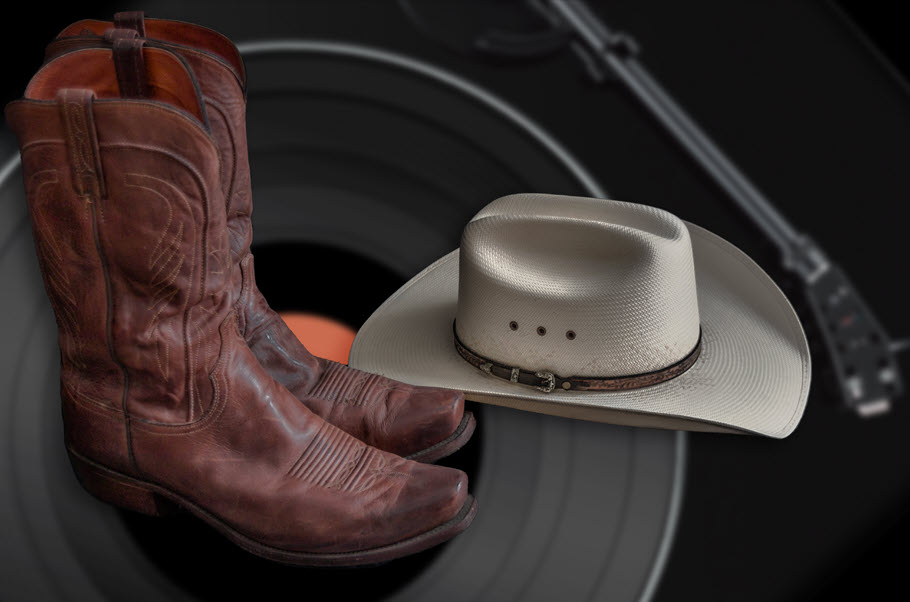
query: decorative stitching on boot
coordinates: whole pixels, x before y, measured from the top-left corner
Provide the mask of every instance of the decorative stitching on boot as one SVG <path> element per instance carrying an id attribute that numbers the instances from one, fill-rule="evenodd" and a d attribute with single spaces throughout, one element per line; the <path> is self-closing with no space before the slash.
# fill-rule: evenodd
<path id="1" fill-rule="evenodd" d="M 325 421 L 287 474 L 314 485 L 349 492 L 362 490 L 371 486 L 377 477 L 376 471 L 385 464 L 379 451 L 368 446 Z"/>
<path id="2" fill-rule="evenodd" d="M 59 184 L 57 169 L 38 171 L 30 178 L 29 189 L 33 191 L 32 215 L 36 226 L 36 247 L 39 264 L 45 276 L 51 293 L 49 299 L 56 316 L 58 325 L 64 334 L 62 354 L 76 367 L 85 369 L 85 364 L 81 357 L 83 344 L 80 334 L 76 299 L 73 297 L 72 288 L 67 272 L 62 267 L 64 260 L 63 254 L 53 234 L 53 228 L 46 227 L 45 213 L 52 210 L 59 201 L 58 197 L 49 195 L 45 187 L 50 184 Z"/>
<path id="3" fill-rule="evenodd" d="M 157 332 L 162 314 L 179 295 L 181 289 L 174 284 L 187 265 L 183 249 L 188 234 L 195 240 L 195 225 L 191 222 L 190 231 L 185 231 L 183 220 L 175 220 L 175 203 L 182 203 L 189 215 L 194 214 L 187 198 L 169 182 L 147 174 L 129 172 L 124 174 L 123 187 L 140 189 L 152 195 L 159 200 L 167 212 L 167 219 L 149 255 L 146 266 L 150 273 L 149 282 L 151 296 L 147 311 L 154 311 L 144 335 L 150 340 Z M 181 307 L 183 314 L 185 377 L 188 402 L 187 421 L 191 423 L 195 419 L 196 389 L 193 378 L 195 354 L 189 334 L 188 295 Z M 165 364 L 170 360 L 171 355 L 165 341 L 163 353 L 158 353 L 158 347 L 162 345 L 161 339 L 156 339 L 156 363 L 164 379 L 170 378 L 170 371 L 161 360 L 161 355 L 165 356 Z"/>
<path id="4" fill-rule="evenodd" d="M 378 479 L 382 477 L 399 478 L 409 478 L 412 476 L 407 473 L 388 469 L 388 462 L 384 456 L 380 454 L 377 450 L 370 448 L 373 453 L 369 463 L 362 463 L 362 469 L 358 471 L 357 475 L 353 477 L 348 485 L 350 491 L 364 491 L 373 486 Z"/>
<path id="5" fill-rule="evenodd" d="M 67 137 L 66 144 L 69 152 L 72 183 L 77 194 L 84 197 L 89 196 L 95 199 L 106 197 L 98 144 L 95 134 L 92 109 L 93 93 L 87 90 L 64 89 L 58 92 L 58 101 Z"/>
<path id="6" fill-rule="evenodd" d="M 309 395 L 331 402 L 348 404 L 358 406 L 365 406 L 385 399 L 389 390 L 394 388 L 394 384 L 390 386 L 390 381 L 381 376 L 357 370 L 336 362 L 328 362 L 326 368 L 322 373 L 318 382 Z"/>

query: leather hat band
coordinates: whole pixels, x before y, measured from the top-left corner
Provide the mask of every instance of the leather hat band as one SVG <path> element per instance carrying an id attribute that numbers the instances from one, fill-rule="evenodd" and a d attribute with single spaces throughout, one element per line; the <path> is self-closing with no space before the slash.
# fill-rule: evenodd
<path id="1" fill-rule="evenodd" d="M 459 339 L 453 323 L 454 340 L 456 349 L 461 357 L 487 374 L 515 383 L 531 386 L 546 393 L 558 389 L 578 391 L 611 391 L 637 389 L 668 381 L 686 372 L 695 362 L 700 355 L 702 339 L 700 330 L 698 340 L 692 351 L 680 361 L 666 368 L 656 371 L 629 376 L 611 377 L 587 377 L 579 376 L 561 377 L 550 372 L 526 370 L 502 364 L 480 355 L 470 349 Z"/>

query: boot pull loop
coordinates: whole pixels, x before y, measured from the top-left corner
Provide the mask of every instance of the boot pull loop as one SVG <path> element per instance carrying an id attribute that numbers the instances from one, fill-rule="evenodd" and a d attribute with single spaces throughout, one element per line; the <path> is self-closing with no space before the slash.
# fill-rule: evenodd
<path id="1" fill-rule="evenodd" d="M 115 29 L 128 29 L 136 31 L 139 37 L 145 37 L 144 11 L 125 11 L 116 13 L 113 20 Z"/>
<path id="2" fill-rule="evenodd" d="M 115 28 L 112 27 L 105 30 L 103 37 L 106 42 L 112 44 L 119 39 L 135 39 L 141 37 L 135 29 Z"/>
<path id="3" fill-rule="evenodd" d="M 92 107 L 94 92 L 90 90 L 64 88 L 57 93 L 57 103 L 64 128 L 71 172 L 72 183 L 77 194 L 82 197 L 88 196 L 93 199 L 104 198 L 106 194 Z"/>
<path id="4" fill-rule="evenodd" d="M 149 92 L 148 77 L 142 50 L 144 43 L 143 39 L 136 37 L 118 36 L 113 39 L 113 56 L 117 79 L 121 97 L 126 98 L 146 98 Z"/>

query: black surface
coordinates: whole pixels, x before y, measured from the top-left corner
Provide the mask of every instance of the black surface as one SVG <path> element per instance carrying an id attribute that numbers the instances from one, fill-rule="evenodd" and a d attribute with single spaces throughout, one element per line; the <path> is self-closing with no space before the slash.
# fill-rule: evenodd
<path id="1" fill-rule="evenodd" d="M 910 93 L 910 47 L 907 43 L 904 24 L 899 6 L 892 4 L 882 5 L 854 0 L 834 0 L 831 7 L 841 14 L 844 22 L 848 27 L 853 29 L 857 38 L 867 45 L 868 51 L 881 60 L 882 68 L 892 73 L 893 77 Z"/>
<path id="2" fill-rule="evenodd" d="M 904 86 L 837 9 L 825 3 L 617 0 L 596 4 L 609 25 L 632 33 L 643 49 L 642 61 L 799 228 L 805 229 L 843 266 L 891 333 L 910 335 L 903 265 L 906 258 L 906 221 L 899 215 L 910 192 L 906 162 L 910 152 L 910 107 Z M 903 575 L 889 549 L 909 532 L 905 507 L 910 499 L 910 458 L 905 445 L 910 419 L 903 399 L 889 416 L 865 421 L 842 411 L 817 377 L 804 420 L 793 436 L 783 441 L 701 434 L 691 435 L 688 479 L 680 527 L 657 599 L 760 600 L 826 598 L 845 592 L 875 597 Z M 287 36 L 355 41 L 388 48 L 446 66 L 517 105 L 569 147 L 608 186 L 613 198 L 658 205 L 717 232 L 749 253 L 795 296 L 770 246 L 624 94 L 590 85 L 573 56 L 564 53 L 533 63 L 487 64 L 434 42 L 415 29 L 393 2 L 317 2 L 303 6 L 254 3 L 226 11 L 208 3 L 162 3 L 158 14 L 206 23 L 239 40 Z M 13 48 L 16 68 L 4 81 L 4 98 L 13 98 L 39 61 L 42 43 L 76 16 L 107 16 L 107 7 L 69 6 L 65 17 L 28 6 L 35 35 Z M 906 56 L 901 42 L 886 42 L 896 47 L 885 54 Z M 823 370 L 824 357 L 816 354 L 815 366 Z"/>
<path id="3" fill-rule="evenodd" d="M 118 9 L 114 3 L 101 2 L 81 3 L 53 3 L 19 2 L 16 6 L 15 26 L 8 20 L 7 32 L 0 43 L 5 57 L 2 73 L 2 102 L 5 103 L 21 95 L 31 77 L 42 64 L 44 57 L 43 47 L 67 26 L 76 21 L 89 18 L 99 18 Z"/>
<path id="4" fill-rule="evenodd" d="M 257 286 L 275 311 L 305 311 L 335 319 L 356 330 L 372 313 L 372 308 L 377 307 L 405 282 L 400 276 L 386 267 L 361 255 L 326 245 L 301 243 L 278 242 L 256 246 L 255 257 Z M 288 278 L 288 266 L 299 266 L 306 272 L 307 278 Z M 338 273 L 357 273 L 358 279 L 338 279 Z M 314 292 L 314 283 L 332 282 L 334 286 L 321 286 Z"/>

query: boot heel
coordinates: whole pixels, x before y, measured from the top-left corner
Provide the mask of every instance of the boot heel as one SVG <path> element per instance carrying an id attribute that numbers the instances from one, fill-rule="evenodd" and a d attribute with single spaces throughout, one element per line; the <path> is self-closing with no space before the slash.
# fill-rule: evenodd
<path id="1" fill-rule="evenodd" d="M 96 498 L 113 505 L 151 516 L 164 516 L 179 512 L 179 507 L 137 482 L 117 474 L 70 453 L 70 459 L 77 477 L 83 487 Z"/>

